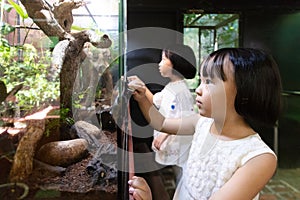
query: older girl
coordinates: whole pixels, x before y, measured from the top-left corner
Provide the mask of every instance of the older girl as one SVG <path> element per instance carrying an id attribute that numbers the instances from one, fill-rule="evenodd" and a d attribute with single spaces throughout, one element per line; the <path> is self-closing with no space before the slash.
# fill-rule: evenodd
<path id="1" fill-rule="evenodd" d="M 191 199 L 204 200 L 210 199 L 233 200 L 250 200 L 259 198 L 259 193 L 274 174 L 277 164 L 276 154 L 267 146 L 253 127 L 252 124 L 274 125 L 279 117 L 281 104 L 281 83 L 279 71 L 273 58 L 262 50 L 247 48 L 224 48 L 211 53 L 202 64 L 200 72 L 201 83 L 196 90 L 196 103 L 199 109 L 199 114 L 181 119 L 172 119 L 163 117 L 145 97 L 145 88 L 129 83 L 129 86 L 136 89 L 133 94 L 146 118 L 155 129 L 172 134 L 194 134 L 194 137 L 186 166 L 183 172 L 183 176 L 175 192 L 174 199 L 179 200 Z M 130 186 L 129 190 L 135 199 L 151 199 L 151 192 L 144 180 L 139 177 L 134 177 L 129 182 Z"/>

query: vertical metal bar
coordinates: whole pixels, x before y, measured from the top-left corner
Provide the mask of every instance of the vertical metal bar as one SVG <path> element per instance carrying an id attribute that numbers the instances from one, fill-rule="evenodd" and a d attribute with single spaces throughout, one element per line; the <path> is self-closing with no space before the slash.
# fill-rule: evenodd
<path id="1" fill-rule="evenodd" d="M 198 51 L 199 55 L 199 62 L 197 64 L 198 68 L 198 72 L 200 72 L 200 64 L 202 60 L 201 59 L 202 55 L 201 51 L 202 47 L 202 43 L 201 39 L 202 31 L 200 27 L 198 29 L 198 39 L 199 47 Z"/>
<path id="2" fill-rule="evenodd" d="M 118 128 L 118 147 L 122 153 L 118 154 L 118 200 L 129 200 L 129 187 L 127 183 L 129 176 L 128 171 L 129 165 L 128 160 L 129 162 L 128 155 L 128 137 L 126 129 L 128 126 L 128 109 L 127 111 L 128 100 L 125 95 L 126 95 L 126 78 L 127 68 L 126 59 L 127 37 L 126 33 L 127 29 L 127 0 L 119 0 L 119 81 L 119 102 L 118 102 L 121 106 L 121 114 L 119 117 L 119 124 L 122 124 L 121 128 L 122 129 Z M 121 80 L 121 76 L 125 77 L 124 80 Z"/>
<path id="3" fill-rule="evenodd" d="M 213 29 L 213 34 L 214 32 L 213 36 L 214 46 L 214 51 L 218 50 L 218 43 L 217 34 L 217 30 L 215 29 Z"/>
<path id="4" fill-rule="evenodd" d="M 277 156 L 279 152 L 278 151 L 278 121 L 277 121 L 274 127 L 274 151 L 276 154 Z"/>

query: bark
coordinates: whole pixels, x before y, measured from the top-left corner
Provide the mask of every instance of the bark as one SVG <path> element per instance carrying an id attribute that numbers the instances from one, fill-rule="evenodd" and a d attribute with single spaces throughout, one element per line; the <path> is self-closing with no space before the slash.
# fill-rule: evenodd
<path id="1" fill-rule="evenodd" d="M 20 141 L 17 148 L 16 152 L 14 156 L 14 160 L 12 168 L 10 172 L 10 182 L 17 182 L 22 181 L 28 177 L 32 172 L 33 168 L 33 160 L 37 143 L 42 137 L 44 132 L 45 126 L 45 120 L 43 119 L 41 120 L 30 120 L 27 131 Z"/>
<path id="2" fill-rule="evenodd" d="M 84 2 L 81 0 L 61 0 L 58 2 L 54 3 L 54 7 L 53 12 L 55 18 L 58 22 L 59 24 L 65 31 L 70 32 L 73 21 L 73 19 L 72 10 L 78 8 L 83 5 L 84 5 Z"/>
<path id="3" fill-rule="evenodd" d="M 88 36 L 84 33 L 86 32 L 81 32 L 76 35 L 76 37 L 74 40 L 70 41 L 69 45 L 65 53 L 65 56 L 61 70 L 60 77 L 61 82 L 60 87 L 60 91 L 61 93 L 60 98 L 61 106 L 64 108 L 68 108 L 72 111 L 72 97 L 73 89 L 77 74 L 80 65 L 83 59 L 82 50 L 85 42 L 88 41 Z M 73 117 L 71 111 L 67 117 Z"/>
<path id="4" fill-rule="evenodd" d="M 21 0 L 21 2 L 24 6 L 28 14 L 28 15 L 44 33 L 48 36 L 57 36 L 60 40 L 71 37 L 71 35 L 59 25 L 58 21 L 56 20 L 52 11 L 52 8 L 43 0 Z"/>
<path id="5" fill-rule="evenodd" d="M 0 103 L 2 103 L 6 98 L 8 94 L 7 95 L 7 90 L 6 86 L 4 82 L 0 80 L 0 95 L 1 93 L 0 98 Z"/>
<path id="6" fill-rule="evenodd" d="M 32 173 L 33 167 L 33 161 L 38 143 L 43 136 L 45 130 L 46 118 L 47 114 L 52 110 L 57 108 L 50 106 L 49 107 L 39 112 L 33 114 L 29 116 L 25 117 L 26 123 L 27 125 L 24 136 L 21 139 L 18 145 L 14 158 L 12 168 L 10 172 L 10 176 L 9 178 L 11 182 L 17 182 L 22 181 L 28 177 Z"/>

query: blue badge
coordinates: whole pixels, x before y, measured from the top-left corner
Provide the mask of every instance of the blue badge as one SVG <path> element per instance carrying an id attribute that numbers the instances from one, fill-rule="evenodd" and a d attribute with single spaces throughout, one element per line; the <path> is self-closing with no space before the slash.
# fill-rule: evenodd
<path id="1" fill-rule="evenodd" d="M 174 110 L 175 109 L 175 105 L 171 105 L 171 109 Z"/>

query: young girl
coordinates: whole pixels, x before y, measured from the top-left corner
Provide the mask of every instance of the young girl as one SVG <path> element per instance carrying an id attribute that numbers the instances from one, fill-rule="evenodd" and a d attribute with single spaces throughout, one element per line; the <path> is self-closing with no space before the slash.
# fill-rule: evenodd
<path id="1" fill-rule="evenodd" d="M 225 200 L 245 200 L 258 199 L 260 190 L 264 187 L 273 175 L 277 165 L 277 159 L 274 153 L 262 140 L 252 127 L 252 123 L 274 125 L 280 115 L 281 99 L 281 83 L 279 71 L 273 58 L 261 50 L 246 48 L 224 48 L 211 53 L 201 66 L 200 75 L 201 83 L 196 90 L 197 95 L 196 100 L 200 115 L 196 115 L 180 119 L 171 119 L 163 117 L 151 104 L 145 96 L 145 89 L 134 84 L 128 86 L 135 88 L 134 97 L 138 102 L 146 118 L 154 128 L 172 134 L 195 134 L 186 166 L 183 172 L 183 176 L 177 188 L 173 199 L 184 200 L 196 199 Z M 151 199 L 151 192 L 145 181 L 138 176 L 129 181 L 130 188 L 129 190 L 135 199 Z"/>
<path id="2" fill-rule="evenodd" d="M 162 77 L 170 78 L 170 81 L 161 92 L 156 93 L 153 95 L 148 88 L 146 88 L 145 95 L 148 101 L 154 104 L 158 108 L 160 113 L 165 117 L 170 118 L 177 118 L 189 116 L 195 114 L 194 109 L 195 102 L 185 80 L 193 78 L 196 74 L 196 59 L 193 51 L 188 45 L 174 44 L 169 46 L 162 51 L 162 57 L 158 67 Z M 154 139 L 152 145 L 152 149 L 156 152 L 155 157 L 156 162 L 163 165 L 173 165 L 182 166 L 186 162 L 190 147 L 191 146 L 192 136 L 186 135 L 177 136 L 175 135 L 169 135 L 165 133 L 154 130 Z M 133 80 L 144 86 L 144 84 L 137 76 L 128 77 L 129 82 Z"/>

